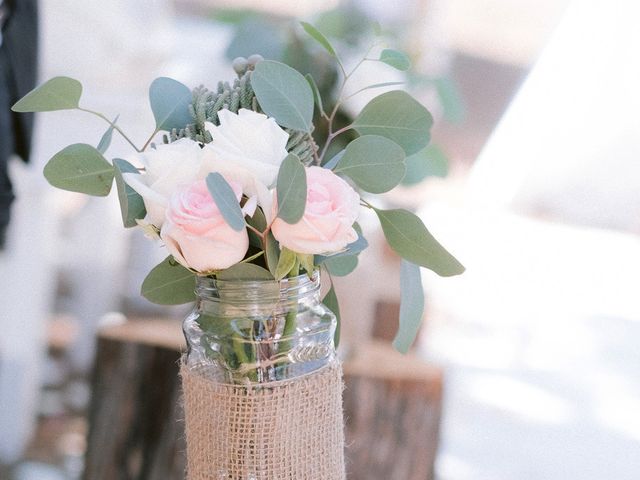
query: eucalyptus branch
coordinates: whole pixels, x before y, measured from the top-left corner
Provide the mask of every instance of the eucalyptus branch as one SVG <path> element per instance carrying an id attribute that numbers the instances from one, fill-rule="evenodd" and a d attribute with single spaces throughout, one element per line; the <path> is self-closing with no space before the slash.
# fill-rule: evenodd
<path id="1" fill-rule="evenodd" d="M 361 206 L 363 206 L 367 208 L 375 210 L 375 207 L 368 202 L 362 198 L 361 199 Z"/>
<path id="2" fill-rule="evenodd" d="M 260 240 L 264 241 L 266 233 L 267 231 L 268 233 L 268 229 L 264 231 L 266 232 L 260 232 L 259 230 L 252 226 L 248 224 L 247 223 L 246 227 L 262 239 Z"/>
<path id="3" fill-rule="evenodd" d="M 145 151 L 149 145 L 152 141 L 154 137 L 155 137 L 159 130 L 156 129 L 151 135 L 142 148 L 142 151 Z"/>
<path id="4" fill-rule="evenodd" d="M 339 91 L 338 98 L 330 115 L 327 119 L 329 133 L 318 160 L 319 164 L 321 164 L 327 151 L 329 146 L 335 137 L 347 130 L 352 129 L 351 125 L 343 128 L 333 133 L 333 124 L 336 115 L 340 107 L 346 99 L 350 98 L 351 96 L 343 98 L 345 87 L 350 78 L 365 61 L 372 60 L 367 57 L 371 51 L 378 43 L 373 43 L 369 48 L 362 59 L 361 58 L 348 74 L 341 61 L 336 56 L 336 59 L 343 75 L 343 80 Z"/>
<path id="5" fill-rule="evenodd" d="M 78 110 L 86 112 L 94 115 L 104 120 L 113 128 L 139 153 L 143 150 L 138 148 L 126 134 L 112 121 L 102 114 L 98 112 L 80 107 L 77 107 Z"/>
<path id="6" fill-rule="evenodd" d="M 264 250 L 261 250 L 261 251 L 239 262 L 240 263 L 248 263 L 263 255 L 264 255 Z"/>
<path id="7" fill-rule="evenodd" d="M 370 85 L 362 88 L 352 93 L 343 99 L 345 101 L 359 94 L 366 90 L 375 88 L 379 88 L 396 85 L 403 85 L 407 83 L 405 82 L 390 82 L 386 83 L 378 84 L 374 85 Z"/>
<path id="8" fill-rule="evenodd" d="M 330 133 L 324 146 L 320 156 L 320 160 L 323 159 L 329 146 L 333 140 L 334 139 L 341 134 L 353 128 L 352 124 L 347 126 L 340 129 L 334 132 Z"/>

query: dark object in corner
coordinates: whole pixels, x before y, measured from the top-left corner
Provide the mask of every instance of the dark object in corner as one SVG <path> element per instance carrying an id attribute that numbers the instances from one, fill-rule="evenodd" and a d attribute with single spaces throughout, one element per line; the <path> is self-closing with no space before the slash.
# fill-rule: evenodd
<path id="1" fill-rule="evenodd" d="M 14 197 L 8 171 L 8 160 L 14 153 L 26 162 L 29 158 L 33 125 L 33 114 L 15 113 L 10 110 L 11 106 L 27 93 L 35 87 L 37 75 L 38 13 L 37 0 L 2 0 L 0 4 L 0 26 L 2 34 L 0 48 L 0 216 L 0 249 L 3 247 L 10 216 L 10 208 Z"/>

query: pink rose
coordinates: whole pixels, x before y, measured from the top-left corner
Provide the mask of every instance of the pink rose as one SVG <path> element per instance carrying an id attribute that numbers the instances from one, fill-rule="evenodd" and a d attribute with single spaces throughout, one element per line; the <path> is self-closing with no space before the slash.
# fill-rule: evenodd
<path id="1" fill-rule="evenodd" d="M 247 252 L 249 241 L 246 228 L 239 232 L 232 229 L 224 219 L 208 190 L 205 181 L 201 180 L 192 184 L 187 188 L 174 193 L 170 198 L 160 235 L 168 250 L 179 263 L 198 272 L 208 272 L 227 268 L 241 261 Z M 239 201 L 242 194 L 240 187 L 236 182 L 229 182 Z"/>
<path id="2" fill-rule="evenodd" d="M 307 181 L 307 195 L 305 211 L 301 220 L 295 224 L 291 225 L 278 218 L 273 223 L 272 230 L 275 237 L 281 245 L 295 252 L 305 254 L 315 254 L 336 252 L 343 249 L 358 238 L 357 232 L 353 229 L 353 225 L 357 218 L 360 204 L 360 197 L 348 183 L 328 169 L 313 166 L 306 169 Z"/>

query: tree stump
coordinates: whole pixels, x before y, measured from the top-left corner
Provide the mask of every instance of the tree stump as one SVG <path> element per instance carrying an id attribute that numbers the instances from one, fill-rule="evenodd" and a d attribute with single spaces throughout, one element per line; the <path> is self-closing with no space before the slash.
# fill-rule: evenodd
<path id="1" fill-rule="evenodd" d="M 92 397 L 89 414 L 89 429 L 84 480 L 184 480 L 185 450 L 179 382 L 179 361 L 183 344 L 183 340 L 180 323 L 168 320 L 138 320 L 102 329 L 98 338 L 97 354 L 92 383 Z"/>
<path id="2" fill-rule="evenodd" d="M 172 320 L 136 320 L 102 329 L 99 335 L 97 355 L 92 385 L 92 398 L 89 415 L 89 432 L 84 480 L 184 480 L 185 452 L 183 414 L 180 398 L 179 361 L 184 345 L 180 323 Z M 344 362 L 345 388 L 344 397 L 347 470 L 349 480 L 431 480 L 437 447 L 442 395 L 442 379 L 440 370 L 411 355 L 403 356 L 381 341 L 357 347 L 350 358 Z"/>
<path id="3" fill-rule="evenodd" d="M 374 342 L 357 347 L 351 358 L 344 363 L 345 390 L 343 399 L 346 422 L 347 472 L 349 480 L 431 480 L 437 451 L 442 403 L 442 377 L 441 370 L 425 363 L 414 355 L 401 355 L 385 342 Z"/>

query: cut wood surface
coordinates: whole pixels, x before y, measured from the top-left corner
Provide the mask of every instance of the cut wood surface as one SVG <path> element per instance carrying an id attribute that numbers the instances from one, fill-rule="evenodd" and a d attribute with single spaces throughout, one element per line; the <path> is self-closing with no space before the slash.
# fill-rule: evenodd
<path id="1" fill-rule="evenodd" d="M 373 342 L 356 347 L 351 358 L 344 362 L 345 393 L 343 398 L 346 422 L 347 470 L 349 480 L 422 480 L 433 479 L 433 468 L 437 451 L 442 400 L 442 375 L 440 369 L 426 363 L 414 355 L 403 355 L 394 350 L 387 342 Z"/>
<path id="2" fill-rule="evenodd" d="M 84 480 L 184 480 L 185 452 L 182 408 L 179 396 L 178 362 L 185 345 L 179 320 L 137 319 L 103 328 L 98 338 L 98 352 L 94 373 L 89 421 L 90 426 Z M 431 480 L 437 447 L 442 395 L 442 377 L 440 369 L 426 363 L 414 355 L 401 355 L 385 342 L 373 342 L 352 348 L 350 357 L 343 363 L 345 384 L 344 398 L 347 469 L 349 480 Z"/>

